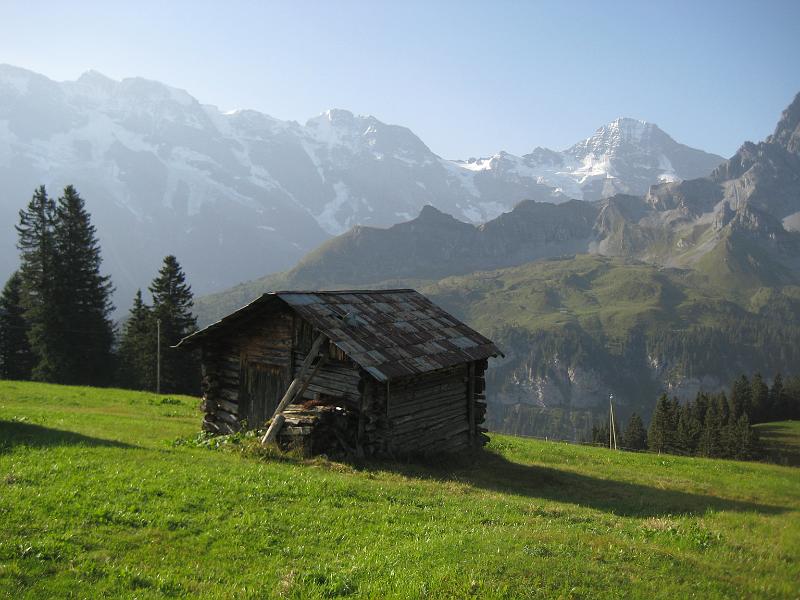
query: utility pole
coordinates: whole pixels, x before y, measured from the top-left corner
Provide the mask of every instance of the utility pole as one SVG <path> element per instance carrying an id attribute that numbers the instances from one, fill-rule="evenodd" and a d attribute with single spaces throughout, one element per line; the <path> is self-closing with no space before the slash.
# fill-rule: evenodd
<path id="1" fill-rule="evenodd" d="M 617 451 L 617 443 L 615 427 L 614 419 L 613 406 L 612 402 L 613 400 L 613 392 L 609 396 L 609 412 L 610 416 L 609 423 L 610 424 L 609 431 L 609 448 L 612 448 L 612 440 L 613 438 L 613 448 Z"/>
<path id="2" fill-rule="evenodd" d="M 156 392 L 159 396 L 160 394 L 161 368 L 161 333 L 160 335 L 161 327 L 161 320 L 159 317 L 157 320 L 157 373 Z"/>

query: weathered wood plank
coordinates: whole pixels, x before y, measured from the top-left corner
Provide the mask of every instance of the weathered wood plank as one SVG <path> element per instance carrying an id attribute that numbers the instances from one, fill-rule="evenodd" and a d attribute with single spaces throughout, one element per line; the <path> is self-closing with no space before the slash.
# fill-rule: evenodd
<path id="1" fill-rule="evenodd" d="M 302 365 L 299 374 L 292 382 L 275 410 L 270 426 L 261 441 L 262 445 L 268 443 L 274 440 L 283 423 L 283 418 L 281 413 L 292 401 L 296 395 L 302 395 L 310 380 L 325 360 L 325 355 L 320 355 L 320 349 L 327 339 L 325 335 L 320 333 L 315 340 L 309 353 Z M 312 367 L 314 365 L 311 375 L 307 376 L 308 372 Z"/>

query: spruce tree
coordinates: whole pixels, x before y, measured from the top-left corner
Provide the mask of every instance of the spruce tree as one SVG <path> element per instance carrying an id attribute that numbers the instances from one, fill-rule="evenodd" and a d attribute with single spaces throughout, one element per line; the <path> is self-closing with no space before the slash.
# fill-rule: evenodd
<path id="1" fill-rule="evenodd" d="M 728 402 L 730 418 L 731 422 L 736 423 L 742 414 L 749 414 L 751 403 L 751 384 L 746 375 L 742 374 L 733 384 L 731 388 L 731 394 Z"/>
<path id="2" fill-rule="evenodd" d="M 135 296 L 133 306 L 128 317 L 123 326 L 123 331 L 119 351 L 119 383 L 124 387 L 142 390 L 154 390 L 156 383 L 156 332 L 155 323 L 150 309 L 143 301 L 141 290 L 138 290 Z"/>
<path id="3" fill-rule="evenodd" d="M 643 450 L 647 448 L 647 435 L 642 420 L 635 411 L 631 416 L 622 437 L 622 447 L 626 449 L 635 450 Z"/>
<path id="4" fill-rule="evenodd" d="M 19 272 L 14 272 L 5 285 L 0 298 L 0 379 L 26 380 L 30 378 L 33 363 L 33 359 L 28 340 L 28 326 L 24 316 L 24 309 L 22 305 L 22 279 Z"/>
<path id="5" fill-rule="evenodd" d="M 743 399 L 735 402 L 725 396 L 725 392 L 720 392 L 715 399 L 715 403 L 718 409 L 719 419 L 718 435 L 719 445 L 717 452 L 714 456 L 721 457 L 728 457 L 732 455 L 736 444 L 735 435 L 736 424 L 739 417 L 734 417 L 736 406 L 741 410 Z M 745 393 L 749 397 L 749 381 Z M 734 396 L 733 390 L 731 396 Z"/>
<path id="6" fill-rule="evenodd" d="M 694 402 L 691 405 L 692 418 L 700 424 L 701 430 L 704 424 L 705 418 L 710 401 L 708 394 L 702 391 L 697 394 Z"/>
<path id="7" fill-rule="evenodd" d="M 719 408 L 722 404 L 716 399 L 719 397 L 710 399 L 704 420 L 703 428 L 698 445 L 698 453 L 704 456 L 711 457 L 716 457 L 721 455 L 723 451 L 722 444 L 722 429 L 723 427 Z"/>
<path id="8" fill-rule="evenodd" d="M 592 443 L 599 446 L 609 447 L 610 429 L 609 421 L 607 420 L 598 425 L 594 424 L 592 430 Z"/>
<path id="9" fill-rule="evenodd" d="M 196 393 L 199 389 L 199 360 L 195 353 L 171 348 L 183 338 L 196 330 L 196 319 L 192 313 L 193 299 L 191 288 L 186 282 L 185 276 L 176 258 L 171 255 L 166 257 L 157 277 L 153 281 L 149 289 L 152 296 L 152 313 L 155 320 L 160 321 L 162 358 L 161 369 L 161 391 L 188 393 Z"/>
<path id="10" fill-rule="evenodd" d="M 795 420 L 800 419 L 800 375 L 793 375 L 786 380 L 783 392 L 779 400 L 780 403 L 777 410 L 780 419 L 790 419 Z"/>
<path id="11" fill-rule="evenodd" d="M 772 421 L 779 420 L 784 404 L 785 392 L 782 375 L 777 372 L 770 390 L 768 400 L 768 404 L 764 418 L 764 421 Z"/>
<path id="12" fill-rule="evenodd" d="M 54 225 L 54 240 L 59 263 L 55 279 L 57 291 L 59 319 L 63 325 L 60 337 L 60 344 L 63 353 L 62 364 L 63 371 L 59 378 L 62 382 L 78 384 L 104 384 L 110 382 L 112 366 L 112 348 L 114 336 L 114 328 L 110 316 L 113 306 L 110 299 L 113 287 L 108 276 L 101 275 L 100 268 L 102 262 L 99 243 L 84 202 L 74 187 L 70 185 L 65 188 L 63 194 L 58 200 Z"/>
<path id="13" fill-rule="evenodd" d="M 668 404 L 668 423 L 667 431 L 668 433 L 666 438 L 667 446 L 665 451 L 674 453 L 679 452 L 677 440 L 679 419 L 681 411 L 681 404 L 677 397 L 673 397 Z"/>
<path id="14" fill-rule="evenodd" d="M 17 246 L 20 251 L 20 268 L 22 299 L 25 319 L 29 325 L 28 336 L 31 350 L 34 356 L 32 379 L 57 382 L 64 371 L 63 352 L 59 344 L 63 326 L 59 319 L 56 277 L 58 270 L 56 247 L 54 238 L 55 204 L 48 196 L 44 186 L 40 186 L 35 191 L 27 207 L 19 212 L 19 224 L 15 226 L 18 236 Z"/>
<path id="15" fill-rule="evenodd" d="M 697 415 L 694 403 L 687 403 L 680 411 L 679 419 L 678 423 L 676 444 L 678 452 L 682 454 L 692 455 L 696 453 L 702 429 L 702 425 Z"/>
<path id="16" fill-rule="evenodd" d="M 747 460 L 756 457 L 757 435 L 750 425 L 750 421 L 747 415 L 743 413 L 732 427 L 732 437 L 733 441 L 728 456 L 740 460 Z"/>
<path id="17" fill-rule="evenodd" d="M 751 381 L 750 400 L 750 410 L 748 416 L 752 423 L 757 423 L 765 421 L 768 409 L 769 401 L 769 389 L 760 373 L 756 373 Z"/>
<path id="18" fill-rule="evenodd" d="M 651 421 L 647 436 L 648 447 L 651 451 L 658 452 L 668 452 L 671 445 L 670 432 L 671 422 L 671 402 L 665 393 L 658 400 Z"/>

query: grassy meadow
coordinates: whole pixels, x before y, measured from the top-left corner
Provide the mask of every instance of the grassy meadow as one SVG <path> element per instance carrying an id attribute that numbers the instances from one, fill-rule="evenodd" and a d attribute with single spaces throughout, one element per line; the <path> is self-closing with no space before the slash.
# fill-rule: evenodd
<path id="1" fill-rule="evenodd" d="M 200 422 L 196 399 L 124 391 L 0 381 L 0 598 L 151 598 L 174 597 L 231 598 L 326 598 L 344 596 L 359 598 L 797 598 L 800 590 L 800 470 L 791 466 L 628 453 L 495 435 L 487 450 L 473 461 L 432 466 L 384 463 L 351 464 L 262 456 L 235 446 L 216 450 L 191 444 Z M 798 426 L 780 426 L 775 443 L 797 443 Z"/>

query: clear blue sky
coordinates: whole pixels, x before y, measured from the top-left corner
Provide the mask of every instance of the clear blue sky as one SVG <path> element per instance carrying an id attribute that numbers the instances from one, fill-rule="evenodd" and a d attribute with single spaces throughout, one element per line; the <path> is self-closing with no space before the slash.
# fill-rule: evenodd
<path id="1" fill-rule="evenodd" d="M 679 141 L 727 156 L 745 139 L 759 140 L 772 131 L 780 112 L 800 89 L 800 1 L 685 1 L 507 2 L 365 1 L 212 2 L 167 0 L 152 2 L 0 0 L 0 61 L 31 69 L 58 80 L 73 79 L 90 68 L 114 77 L 143 76 L 184 88 L 200 100 L 224 108 L 255 108 L 282 119 L 304 120 L 333 106 L 411 127 L 436 153 L 450 158 L 488 155 L 502 149 L 523 154 L 539 144 L 561 150 L 619 115 L 654 121 Z"/>

